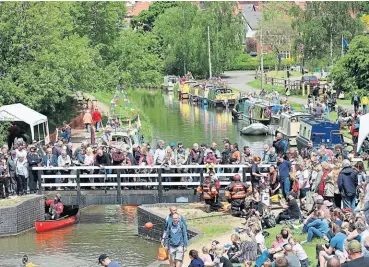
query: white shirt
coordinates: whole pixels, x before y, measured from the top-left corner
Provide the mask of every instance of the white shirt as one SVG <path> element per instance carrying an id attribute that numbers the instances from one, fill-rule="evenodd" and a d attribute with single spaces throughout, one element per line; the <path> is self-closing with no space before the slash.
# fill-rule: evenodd
<path id="1" fill-rule="evenodd" d="M 260 248 L 260 249 L 262 252 L 266 250 L 265 241 L 265 239 L 263 235 L 262 236 L 262 232 L 259 232 L 256 236 L 255 234 L 255 239 Z"/>

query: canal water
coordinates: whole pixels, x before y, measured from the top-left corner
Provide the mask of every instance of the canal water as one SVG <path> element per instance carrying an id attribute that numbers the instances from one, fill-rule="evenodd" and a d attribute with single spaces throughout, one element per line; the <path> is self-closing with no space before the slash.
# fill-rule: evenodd
<path id="1" fill-rule="evenodd" d="M 141 238 L 136 235 L 137 230 L 136 209 L 131 207 L 115 206 L 93 206 L 82 210 L 80 224 L 47 233 L 37 234 L 32 230 L 14 237 L 0 238 L 0 267 L 19 266 L 23 255 L 27 254 L 32 262 L 39 266 L 58 267 L 98 266 L 97 261 L 99 255 L 103 253 L 110 255 L 112 259 L 119 261 L 124 266 L 146 266 L 156 259 L 158 244 Z M 264 144 L 272 142 L 272 136 L 262 136 L 244 137 L 239 134 L 240 125 L 232 121 L 231 111 L 222 109 L 213 109 L 206 107 L 202 107 L 179 101 L 177 96 L 159 91 L 151 91 L 137 90 L 130 93 L 130 99 L 142 109 L 149 117 L 154 127 L 154 142 L 160 139 L 165 140 L 167 145 L 171 142 L 182 142 L 187 147 L 191 147 L 193 143 L 204 143 L 209 145 L 213 141 L 217 142 L 219 150 L 223 147 L 222 140 L 228 137 L 231 142 L 237 142 L 240 148 L 246 145 L 250 146 L 254 153 L 260 153 Z"/>
<path id="2" fill-rule="evenodd" d="M 249 146 L 255 154 L 260 154 L 264 144 L 272 144 L 273 136 L 241 136 L 239 132 L 242 127 L 242 123 L 233 122 L 230 110 L 194 105 L 187 101 L 179 101 L 177 94 L 169 93 L 158 91 L 137 90 L 130 93 L 130 99 L 148 115 L 154 128 L 154 143 L 160 139 L 164 140 L 168 146 L 171 141 L 177 142 L 182 142 L 186 147 L 191 148 L 194 143 L 210 145 L 212 141 L 216 142 L 220 151 L 223 147 L 222 139 L 229 138 L 232 143 L 237 142 L 241 151 L 243 146 Z M 153 149 L 156 146 L 152 145 Z"/>
<path id="3" fill-rule="evenodd" d="M 23 255 L 27 254 L 31 262 L 40 266 L 51 267 L 81 267 L 98 266 L 98 259 L 99 255 L 105 253 L 115 260 L 119 262 L 124 266 L 145 266 L 154 261 L 157 255 L 158 244 L 141 238 L 136 235 L 137 230 L 136 207 L 124 206 L 93 206 L 82 210 L 80 223 L 69 227 L 49 232 L 37 234 L 33 229 L 17 236 L 4 238 L 0 238 L 0 267 L 10 267 L 19 266 Z"/>

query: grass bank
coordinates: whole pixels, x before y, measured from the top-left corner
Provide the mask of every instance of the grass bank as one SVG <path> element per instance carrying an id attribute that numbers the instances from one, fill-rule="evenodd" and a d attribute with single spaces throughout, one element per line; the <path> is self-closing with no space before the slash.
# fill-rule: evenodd
<path id="1" fill-rule="evenodd" d="M 153 127 L 148 116 L 133 102 L 132 101 L 134 112 L 139 115 L 141 123 L 141 132 L 145 137 L 146 141 L 150 142 L 152 141 L 153 131 Z M 110 110 L 111 105 L 111 101 L 114 97 L 114 93 L 108 92 L 97 92 L 93 94 L 99 102 L 105 105 Z M 124 107 L 123 99 L 119 99 L 116 104 L 117 115 L 121 115 L 122 118 L 128 117 L 128 116 L 132 117 L 132 114 L 130 110 Z"/>

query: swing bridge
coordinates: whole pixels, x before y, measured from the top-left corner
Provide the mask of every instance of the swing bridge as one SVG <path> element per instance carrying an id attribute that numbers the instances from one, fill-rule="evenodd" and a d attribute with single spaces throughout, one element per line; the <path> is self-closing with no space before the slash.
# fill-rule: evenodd
<path id="1" fill-rule="evenodd" d="M 204 180 L 208 175 L 206 165 L 172 165 L 165 168 L 159 165 L 152 166 L 106 166 L 102 167 L 96 166 L 47 167 L 35 167 L 32 169 L 38 172 L 38 194 L 43 194 L 48 198 L 53 198 L 56 193 L 61 194 L 64 204 L 85 206 L 92 205 L 111 205 L 115 204 L 124 205 L 134 205 L 164 203 L 186 203 L 197 202 L 201 200 L 201 195 L 197 193 L 196 189 Z M 223 195 L 224 187 L 230 183 L 232 177 L 236 174 L 240 174 L 242 182 L 250 184 L 250 175 L 251 165 L 215 165 L 213 166 L 221 186 L 221 195 Z M 261 173 L 267 173 L 269 169 L 270 164 L 263 164 L 259 166 Z M 53 182 L 58 179 L 64 182 Z M 175 178 L 177 181 L 170 181 Z M 61 190 L 54 190 L 58 188 Z"/>

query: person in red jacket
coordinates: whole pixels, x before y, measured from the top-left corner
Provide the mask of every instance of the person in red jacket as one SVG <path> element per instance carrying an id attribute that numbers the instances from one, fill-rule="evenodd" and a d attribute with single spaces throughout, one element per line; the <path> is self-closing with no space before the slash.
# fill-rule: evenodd
<path id="1" fill-rule="evenodd" d="M 46 200 L 46 206 L 49 206 L 49 210 L 48 213 L 45 214 L 45 219 L 48 220 L 56 220 L 60 218 L 62 213 L 63 213 L 64 207 L 63 203 L 61 201 L 61 195 L 58 193 L 57 193 L 54 199 L 48 200 Z"/>
<path id="2" fill-rule="evenodd" d="M 92 118 L 95 123 L 96 123 L 95 128 L 96 128 L 96 132 L 98 132 L 101 124 L 102 116 L 101 112 L 100 112 L 97 107 L 94 112 L 92 114 Z"/>

